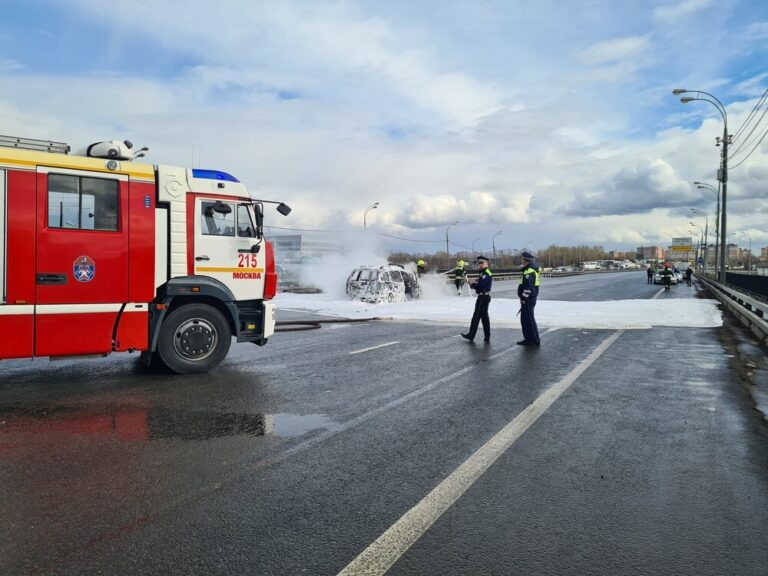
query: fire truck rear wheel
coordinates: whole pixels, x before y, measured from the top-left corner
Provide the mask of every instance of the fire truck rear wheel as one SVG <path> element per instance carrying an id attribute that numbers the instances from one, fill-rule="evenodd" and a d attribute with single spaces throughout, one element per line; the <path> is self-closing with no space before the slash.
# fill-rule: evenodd
<path id="1" fill-rule="evenodd" d="M 171 312 L 163 323 L 158 342 L 158 352 L 161 360 L 171 370 L 181 374 L 207 372 L 222 361 L 229 351 L 231 340 L 231 331 L 228 323 L 223 314 L 214 307 L 203 304 L 187 304 Z"/>

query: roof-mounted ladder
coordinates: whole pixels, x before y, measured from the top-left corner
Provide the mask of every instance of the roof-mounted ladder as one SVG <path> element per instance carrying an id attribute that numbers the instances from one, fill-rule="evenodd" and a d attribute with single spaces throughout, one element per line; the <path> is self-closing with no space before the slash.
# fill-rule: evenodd
<path id="1" fill-rule="evenodd" d="M 22 138 L 0 135 L 0 146 L 55 153 L 68 154 L 70 150 L 70 146 L 66 143 L 47 140 L 42 140 L 26 138 Z"/>

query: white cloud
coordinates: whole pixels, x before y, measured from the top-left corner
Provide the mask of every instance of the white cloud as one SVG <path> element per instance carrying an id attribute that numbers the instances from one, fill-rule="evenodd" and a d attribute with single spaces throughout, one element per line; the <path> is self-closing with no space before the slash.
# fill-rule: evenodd
<path id="1" fill-rule="evenodd" d="M 682 19 L 707 8 L 713 4 L 713 0 L 684 0 L 684 1 L 660 7 L 654 10 L 654 15 L 657 19 L 666 21 Z"/>
<path id="2" fill-rule="evenodd" d="M 474 222 L 485 222 L 494 220 L 501 203 L 490 193 L 479 191 L 471 191 L 466 198 L 460 198 L 450 195 L 434 195 L 430 196 L 416 195 L 413 199 L 405 208 L 405 221 L 415 227 L 435 225 L 453 221 Z"/>
<path id="3" fill-rule="evenodd" d="M 600 65 L 612 63 L 619 63 L 635 59 L 646 51 L 648 47 L 648 39 L 644 37 L 635 36 L 615 39 L 599 42 L 582 51 L 580 57 L 583 62 L 589 65 Z"/>
<path id="4" fill-rule="evenodd" d="M 0 59 L 0 73 L 4 72 L 19 71 L 25 69 L 24 65 L 20 62 L 10 59 Z"/>
<path id="5" fill-rule="evenodd" d="M 768 38 L 768 21 L 763 21 L 759 22 L 754 22 L 749 25 L 746 30 L 746 36 L 748 40 L 753 41 L 763 40 Z"/>
<path id="6" fill-rule="evenodd" d="M 131 10 L 117 14 L 103 3 L 92 0 L 80 0 L 79 4 L 90 16 L 107 17 L 122 29 L 134 30 L 137 25 L 146 33 L 175 50 L 189 51 L 213 64 L 261 76 L 266 70 L 276 81 L 285 74 L 281 69 L 302 68 L 310 74 L 292 78 L 304 87 L 326 93 L 330 87 L 334 98 L 344 100 L 343 89 L 351 85 L 354 92 L 394 96 L 456 127 L 471 125 L 480 117 L 500 107 L 501 90 L 467 73 L 446 70 L 431 47 L 414 40 L 409 43 L 402 42 L 408 32 L 395 23 L 362 14 L 354 5 L 345 2 L 333 3 L 284 2 L 261 5 L 250 2 L 231 2 L 228 10 L 210 10 L 208 2 L 194 0 L 181 12 L 172 3 L 134 2 Z M 205 25 L 201 26 L 200 14 L 206 14 Z M 189 30 L 194 30 L 194 41 L 190 42 Z M 168 21 L 174 21 L 174 27 L 166 26 Z"/>

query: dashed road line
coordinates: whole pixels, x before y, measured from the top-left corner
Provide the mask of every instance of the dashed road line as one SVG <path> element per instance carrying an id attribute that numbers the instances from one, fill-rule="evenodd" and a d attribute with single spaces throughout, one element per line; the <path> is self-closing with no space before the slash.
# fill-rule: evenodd
<path id="1" fill-rule="evenodd" d="M 350 352 L 350 355 L 358 354 L 377 349 L 401 343 L 398 341 L 394 341 L 370 347 Z"/>

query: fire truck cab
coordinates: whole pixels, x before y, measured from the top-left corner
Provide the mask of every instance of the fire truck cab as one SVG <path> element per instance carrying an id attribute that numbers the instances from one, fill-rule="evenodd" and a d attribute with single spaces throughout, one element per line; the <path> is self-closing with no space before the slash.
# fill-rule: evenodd
<path id="1" fill-rule="evenodd" d="M 245 186 L 226 172 L 134 163 L 131 142 L 101 141 L 74 155 L 65 143 L 0 136 L 0 358 L 98 356 L 120 351 L 141 352 L 144 362 L 164 365 L 177 373 L 205 372 L 217 365 L 227 355 L 233 335 L 239 341 L 264 345 L 276 326 L 274 306 L 269 300 L 276 294 L 277 284 L 273 248 L 263 235 L 263 201 L 253 200 Z M 286 215 L 291 209 L 281 203 L 277 210 Z"/>

